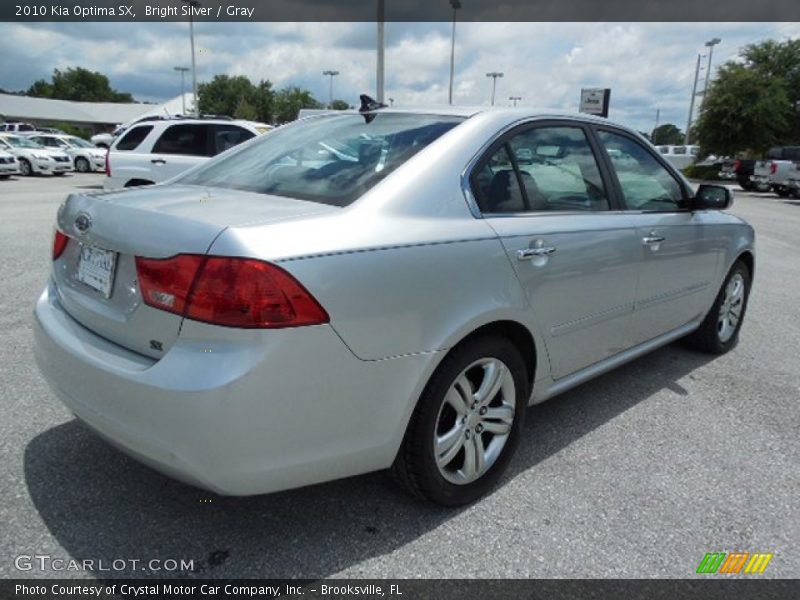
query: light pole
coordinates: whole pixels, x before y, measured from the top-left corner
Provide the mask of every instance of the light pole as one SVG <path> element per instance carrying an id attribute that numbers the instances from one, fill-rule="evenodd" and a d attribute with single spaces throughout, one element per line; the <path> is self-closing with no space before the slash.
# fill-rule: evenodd
<path id="1" fill-rule="evenodd" d="M 693 86 L 692 90 L 687 125 L 684 140 L 684 145 L 689 145 L 690 141 L 690 132 L 692 121 L 695 98 L 697 94 L 697 87 L 700 68 L 700 62 L 703 55 L 698 53 Z"/>
<path id="2" fill-rule="evenodd" d="M 324 76 L 330 76 L 329 97 L 329 108 L 332 109 L 333 107 L 333 78 L 338 75 L 339 75 L 339 71 L 333 70 L 326 70 L 322 72 Z"/>
<path id="3" fill-rule="evenodd" d="M 658 128 L 660 119 L 660 108 L 657 108 L 656 111 L 655 125 L 651 134 L 651 142 L 654 146 L 657 142 L 656 143 L 657 132 Z"/>
<path id="4" fill-rule="evenodd" d="M 509 100 L 513 102 L 513 107 L 516 107 L 517 105 L 517 101 L 521 101 L 522 99 L 522 97 L 518 96 L 509 96 Z"/>
<path id="5" fill-rule="evenodd" d="M 498 72 L 490 72 L 486 74 L 487 77 L 491 77 L 493 79 L 492 92 L 491 101 L 491 105 L 494 106 L 496 86 L 496 82 L 497 78 L 502 78 L 504 74 L 502 72 Z"/>
<path id="6" fill-rule="evenodd" d="M 450 0 L 450 4 L 453 9 L 452 31 L 451 44 L 450 71 L 449 90 L 448 101 L 451 106 L 453 103 L 454 66 L 455 39 L 456 27 L 456 20 L 457 10 L 461 8 L 460 0 Z"/>
<path id="7" fill-rule="evenodd" d="M 708 89 L 709 81 L 711 77 L 711 68 L 713 51 L 713 47 L 721 42 L 721 39 L 715 37 L 705 43 L 705 46 L 709 48 L 708 56 L 708 60 L 703 94 L 703 99 L 701 104 L 701 108 L 705 102 Z"/>
<path id="8" fill-rule="evenodd" d="M 180 72 L 181 78 L 181 87 L 182 109 L 182 114 L 184 115 L 186 114 L 185 95 L 185 73 L 190 69 L 187 67 L 175 66 L 173 70 Z"/>
<path id="9" fill-rule="evenodd" d="M 384 39 L 385 25 L 384 21 L 385 17 L 385 0 L 378 0 L 377 29 L 377 66 L 376 70 L 377 90 L 377 101 L 382 104 L 384 100 Z"/>
<path id="10" fill-rule="evenodd" d="M 190 9 L 189 19 L 190 29 L 191 58 L 192 66 L 192 83 L 194 106 L 194 112 L 196 116 L 199 116 L 199 102 L 197 94 L 197 85 L 196 68 L 195 49 L 193 27 L 193 15 L 191 9 L 202 5 L 198 0 L 181 0 L 181 2 L 189 5 Z"/>
<path id="11" fill-rule="evenodd" d="M 389 99 L 388 97 L 389 103 L 390 101 L 390 106 L 393 106 L 393 104 L 395 100 L 395 99 L 390 97 Z"/>

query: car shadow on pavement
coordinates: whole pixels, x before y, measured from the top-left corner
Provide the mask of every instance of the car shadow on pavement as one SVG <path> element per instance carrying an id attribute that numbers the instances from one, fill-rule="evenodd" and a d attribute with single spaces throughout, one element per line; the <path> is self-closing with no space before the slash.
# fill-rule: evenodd
<path id="1" fill-rule="evenodd" d="M 247 498 L 220 497 L 167 478 L 137 463 L 99 439 L 76 419 L 46 431 L 31 441 L 25 450 L 25 476 L 31 499 L 47 527 L 68 555 L 59 558 L 96 561 L 88 573 L 98 577 L 214 577 L 237 578 L 276 577 L 324 578 L 372 558 L 389 554 L 459 515 L 464 509 L 445 509 L 417 501 L 394 486 L 384 472 L 284 492 Z M 535 465 L 665 388 L 683 396 L 688 394 L 678 381 L 713 358 L 673 345 L 659 350 L 528 411 L 527 423 L 516 455 L 498 490 L 520 473 L 537 469 Z M 116 559 L 194 560 L 194 570 L 180 572 L 144 571 L 142 565 L 119 571 L 101 571 L 98 560 L 108 569 Z"/>

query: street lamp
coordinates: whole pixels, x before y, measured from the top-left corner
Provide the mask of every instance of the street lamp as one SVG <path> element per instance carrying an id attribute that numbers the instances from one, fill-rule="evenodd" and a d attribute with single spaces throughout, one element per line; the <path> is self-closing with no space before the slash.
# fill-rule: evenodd
<path id="1" fill-rule="evenodd" d="M 451 46 L 450 69 L 449 91 L 448 100 L 449 104 L 453 105 L 454 65 L 455 38 L 456 28 L 456 18 L 457 10 L 461 8 L 461 4 L 459 0 L 450 0 L 450 4 L 453 9 L 452 29 Z"/>
<path id="2" fill-rule="evenodd" d="M 691 129 L 694 107 L 695 99 L 697 95 L 697 87 L 699 75 L 701 58 L 704 56 L 698 53 L 696 64 L 696 68 L 691 96 L 687 125 L 684 138 L 684 145 L 689 145 L 690 141 Z"/>
<path id="3" fill-rule="evenodd" d="M 333 78 L 338 75 L 339 75 L 339 71 L 333 70 L 326 70 L 322 72 L 324 76 L 330 76 L 329 97 L 329 108 L 332 109 L 333 107 Z"/>
<path id="4" fill-rule="evenodd" d="M 705 46 L 709 48 L 708 56 L 708 60 L 703 94 L 703 98 L 701 106 L 704 105 L 708 89 L 709 81 L 711 77 L 711 68 L 713 51 L 713 47 L 721 42 L 721 39 L 715 37 L 705 43 Z"/>
<path id="5" fill-rule="evenodd" d="M 186 114 L 185 95 L 185 73 L 191 70 L 187 67 L 175 66 L 173 70 L 180 72 L 181 78 L 181 88 L 182 110 L 182 114 L 184 115 Z"/>
<path id="6" fill-rule="evenodd" d="M 513 106 L 516 107 L 517 105 L 517 101 L 521 101 L 522 99 L 522 97 L 518 96 L 509 96 L 509 100 L 513 102 Z"/>
<path id="7" fill-rule="evenodd" d="M 193 27 L 193 10 L 189 10 L 190 37 L 192 70 L 192 83 L 194 103 L 194 111 L 196 116 L 199 116 L 199 100 L 197 94 L 197 85 L 196 68 L 195 49 Z M 200 0 L 180 0 L 191 8 L 195 8 L 201 6 Z"/>
<path id="8" fill-rule="evenodd" d="M 492 92 L 491 101 L 491 105 L 494 106 L 496 86 L 496 82 L 497 78 L 501 78 L 505 75 L 501 72 L 496 72 L 492 72 L 486 73 L 486 77 L 490 77 L 493 79 Z"/>
<path id="9" fill-rule="evenodd" d="M 384 41 L 385 35 L 385 0 L 377 0 L 377 56 L 376 75 L 377 101 L 382 104 L 384 100 L 384 59 L 385 45 Z"/>
<path id="10" fill-rule="evenodd" d="M 389 99 L 388 97 L 389 103 L 390 101 L 390 106 L 393 106 L 393 104 L 395 100 L 395 99 L 390 97 Z"/>

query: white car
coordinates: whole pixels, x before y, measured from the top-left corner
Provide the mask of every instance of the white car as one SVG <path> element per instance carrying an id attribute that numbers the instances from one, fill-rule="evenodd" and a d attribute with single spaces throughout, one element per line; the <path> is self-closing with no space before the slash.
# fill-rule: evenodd
<path id="1" fill-rule="evenodd" d="M 106 166 L 107 177 L 104 186 L 106 190 L 159 183 L 170 179 L 218 154 L 271 129 L 270 125 L 240 120 L 227 120 L 223 118 L 184 119 L 180 118 L 141 122 L 132 126 L 116 138 L 109 150 Z"/>
<path id="2" fill-rule="evenodd" d="M 0 150 L 10 153 L 16 157 L 19 165 L 20 175 L 49 174 L 61 176 L 74 170 L 71 158 L 62 151 L 46 148 L 27 138 L 14 135 L 0 134 Z"/>
<path id="3" fill-rule="evenodd" d="M 0 179 L 8 179 L 11 175 L 19 174 L 19 164 L 13 154 L 0 150 Z"/>
<path id="4" fill-rule="evenodd" d="M 95 170 L 104 170 L 107 151 L 97 147 L 87 141 L 75 136 L 66 135 L 38 134 L 27 138 L 45 147 L 61 151 L 69 155 L 72 159 L 75 170 L 83 173 Z"/>
<path id="5" fill-rule="evenodd" d="M 116 137 L 120 135 L 125 130 L 125 126 L 119 126 L 112 132 L 107 132 L 101 133 L 91 136 L 90 141 L 93 145 L 99 148 L 108 149 L 113 143 Z"/>
<path id="6" fill-rule="evenodd" d="M 678 146 L 674 145 L 661 145 L 657 147 L 662 156 L 676 168 L 681 170 L 697 162 L 699 151 L 699 146 L 695 145 L 682 145 Z"/>
<path id="7" fill-rule="evenodd" d="M 0 132 L 13 133 L 15 134 L 20 133 L 22 134 L 36 131 L 36 127 L 30 123 L 20 122 L 8 122 L 0 124 Z"/>

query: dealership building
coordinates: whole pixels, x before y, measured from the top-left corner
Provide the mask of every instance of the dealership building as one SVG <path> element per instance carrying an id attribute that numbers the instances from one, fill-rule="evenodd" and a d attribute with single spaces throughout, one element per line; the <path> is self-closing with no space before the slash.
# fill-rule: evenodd
<path id="1" fill-rule="evenodd" d="M 193 95 L 188 93 L 161 104 L 92 102 L 80 102 L 33 97 L 10 94 L 0 94 L 0 122 L 11 122 L 22 121 L 41 127 L 56 127 L 68 125 L 84 130 L 91 134 L 113 130 L 117 126 L 146 116 L 163 115 L 179 115 L 192 110 L 193 104 Z"/>

